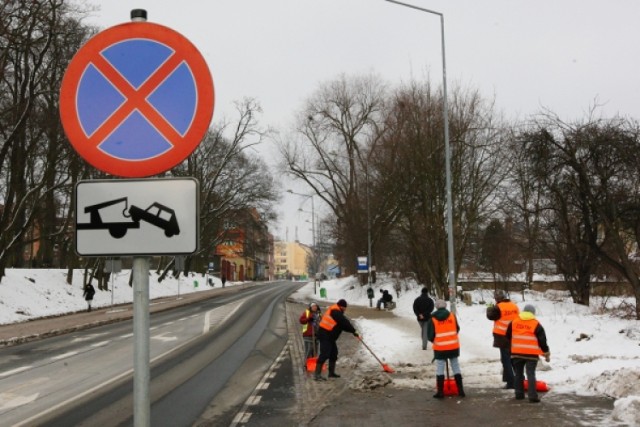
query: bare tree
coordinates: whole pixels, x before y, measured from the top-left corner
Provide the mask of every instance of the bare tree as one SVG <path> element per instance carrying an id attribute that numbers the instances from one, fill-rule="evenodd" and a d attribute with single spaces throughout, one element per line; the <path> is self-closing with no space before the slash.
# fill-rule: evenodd
<path id="1" fill-rule="evenodd" d="M 638 123 L 622 118 L 604 119 L 595 117 L 595 106 L 587 119 L 577 123 L 567 123 L 548 111 L 537 118 L 527 140 L 527 148 L 538 171 L 537 175 L 552 193 L 547 208 L 551 213 L 549 224 L 560 238 L 556 240 L 559 265 L 568 277 L 575 277 L 570 282 L 575 303 L 588 304 L 591 280 L 596 271 L 597 260 L 601 260 L 615 270 L 631 284 L 636 296 L 636 315 L 640 318 L 637 301 L 640 296 L 640 268 L 631 255 L 631 246 L 638 244 L 637 232 L 640 214 L 640 174 L 638 169 L 636 152 L 640 147 Z"/>
<path id="2" fill-rule="evenodd" d="M 371 215 L 372 220 L 369 226 L 367 219 L 367 198 L 372 195 L 375 178 L 371 164 L 376 145 L 384 132 L 382 128 L 385 107 L 386 87 L 377 77 L 371 75 L 349 77 L 342 75 L 337 79 L 321 84 L 318 90 L 308 98 L 304 107 L 298 116 L 295 132 L 288 140 L 280 141 L 279 146 L 283 160 L 283 169 L 293 177 L 302 181 L 309 187 L 310 191 L 324 201 L 335 217 L 336 256 L 341 259 L 348 273 L 355 262 L 356 257 L 367 253 L 367 235 L 382 221 Z M 376 210 L 369 206 L 369 213 Z"/>
<path id="3" fill-rule="evenodd" d="M 199 180 L 201 213 L 200 224 L 201 248 L 196 257 L 201 254 L 206 255 L 212 252 L 218 244 L 225 239 L 225 230 L 224 223 L 238 213 L 251 208 L 256 209 L 263 221 L 268 222 L 274 219 L 273 203 L 277 200 L 277 189 L 274 179 L 265 163 L 250 151 L 252 147 L 263 142 L 270 131 L 261 127 L 257 121 L 262 109 L 256 100 L 248 98 L 236 103 L 237 121 L 223 122 L 210 130 L 203 141 L 183 163 L 171 171 L 175 176 L 192 176 Z"/>
<path id="4" fill-rule="evenodd" d="M 401 214 L 395 224 L 402 233 L 405 249 L 404 253 L 419 281 L 427 286 L 436 288 L 439 295 L 447 295 L 448 278 L 447 233 L 445 217 L 446 205 L 445 156 L 442 95 L 428 84 L 413 83 L 397 90 L 387 122 L 388 127 L 381 150 L 387 160 L 384 174 L 396 182 Z M 452 152 L 452 164 L 454 231 L 456 272 L 460 267 L 465 251 L 477 229 L 495 208 L 494 202 L 495 190 L 503 178 L 505 171 L 501 153 L 501 145 L 504 140 L 504 131 L 493 113 L 492 106 L 481 98 L 477 92 L 456 89 L 450 101 L 450 128 Z"/>
<path id="5" fill-rule="evenodd" d="M 0 8 L 0 68 L 0 189 L 4 205 L 0 218 L 0 279 L 3 275 L 7 264 L 22 266 L 24 245 L 44 234 L 53 234 L 53 221 L 43 219 L 43 211 L 55 218 L 55 194 L 65 182 L 66 175 L 60 172 L 61 161 L 64 157 L 60 149 L 61 133 L 59 128 L 56 98 L 60 80 L 71 50 L 79 45 L 79 41 L 86 32 L 78 32 L 78 26 L 71 16 L 72 12 L 64 0 L 52 0 L 33 2 L 9 0 Z"/>

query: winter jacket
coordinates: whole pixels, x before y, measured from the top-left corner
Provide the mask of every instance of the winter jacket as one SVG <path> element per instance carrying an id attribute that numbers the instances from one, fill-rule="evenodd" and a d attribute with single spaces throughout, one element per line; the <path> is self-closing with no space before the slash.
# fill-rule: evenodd
<path id="1" fill-rule="evenodd" d="M 94 296 L 96 291 L 92 284 L 87 284 L 84 289 L 83 297 L 88 301 L 93 299 Z"/>
<path id="2" fill-rule="evenodd" d="M 434 301 L 426 294 L 422 294 L 414 300 L 413 307 L 414 314 L 416 315 L 418 321 L 427 321 L 429 320 L 434 309 Z M 419 316 L 421 313 L 423 316 L 422 320 Z"/>
<path id="3" fill-rule="evenodd" d="M 384 302 L 391 302 L 393 301 L 393 297 L 387 290 L 383 290 L 381 300 Z"/>
<path id="4" fill-rule="evenodd" d="M 431 316 L 431 321 L 427 323 L 427 336 L 429 341 L 433 343 L 436 335 L 436 331 L 435 322 L 440 321 L 444 321 L 448 319 L 451 314 L 446 308 L 438 308 Z M 450 350 L 440 351 L 434 350 L 434 359 L 449 359 L 459 357 L 460 353 L 460 349 L 458 345 L 458 348 Z M 456 335 L 460 329 L 459 324 L 455 315 L 453 315 L 456 325 Z"/>
<path id="5" fill-rule="evenodd" d="M 498 302 L 495 306 L 491 306 L 487 308 L 486 313 L 487 318 L 494 321 L 493 336 L 493 347 L 502 348 L 510 348 L 510 343 L 506 336 L 506 329 L 509 323 L 518 315 L 519 311 L 518 307 L 508 299 L 505 299 Z"/>
<path id="6" fill-rule="evenodd" d="M 351 323 L 337 304 L 335 304 L 327 309 L 322 317 L 317 335 L 320 339 L 329 338 L 334 341 L 338 339 L 342 331 L 353 333 L 357 332 Z"/>
<path id="7" fill-rule="evenodd" d="M 518 338 L 514 337 L 513 329 L 514 321 L 517 329 L 519 323 L 520 325 L 525 326 L 532 325 L 531 331 L 523 334 L 514 334 L 526 337 L 530 337 L 535 338 L 536 342 L 532 340 L 533 346 L 537 345 L 539 351 L 531 350 L 525 350 L 518 353 L 518 347 L 512 345 L 511 357 L 516 358 L 538 360 L 538 354 L 549 352 L 545 331 L 541 324 L 536 319 L 535 315 L 529 312 L 521 312 L 518 317 L 508 326 L 506 336 L 510 344 L 513 344 L 514 340 L 518 341 Z"/>
<path id="8" fill-rule="evenodd" d="M 322 313 L 319 310 L 315 312 L 308 308 L 303 313 L 299 318 L 299 322 L 303 325 L 302 332 L 304 337 L 311 337 L 317 334 L 318 327 Z"/>

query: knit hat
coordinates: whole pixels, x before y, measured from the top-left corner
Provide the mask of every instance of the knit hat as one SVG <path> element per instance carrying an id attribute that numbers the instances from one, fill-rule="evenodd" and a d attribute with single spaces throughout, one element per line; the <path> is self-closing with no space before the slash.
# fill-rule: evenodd
<path id="1" fill-rule="evenodd" d="M 446 308 L 446 301 L 441 299 L 438 299 L 435 303 L 435 307 L 438 309 L 442 308 Z"/>
<path id="2" fill-rule="evenodd" d="M 309 308 L 313 308 L 311 307 L 315 306 L 319 308 L 319 305 L 315 302 L 311 302 L 309 305 Z"/>
<path id="3" fill-rule="evenodd" d="M 338 306 L 346 308 L 348 304 L 347 304 L 346 300 L 342 299 L 340 299 L 337 303 Z"/>
<path id="4" fill-rule="evenodd" d="M 423 287 L 421 291 L 422 294 L 426 294 L 428 293 L 428 289 L 425 287 Z"/>
<path id="5" fill-rule="evenodd" d="M 535 315 L 536 311 L 536 310 L 534 306 L 530 304 L 526 304 L 523 310 L 525 312 L 530 312 L 530 313 Z"/>

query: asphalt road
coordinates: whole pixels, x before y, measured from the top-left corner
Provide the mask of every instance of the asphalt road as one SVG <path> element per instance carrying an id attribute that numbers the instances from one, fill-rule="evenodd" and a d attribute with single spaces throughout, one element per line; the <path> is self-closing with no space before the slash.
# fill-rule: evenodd
<path id="1" fill-rule="evenodd" d="M 298 285 L 289 283 L 272 284 L 254 287 L 151 316 L 151 422 L 153 426 L 192 426 L 215 405 L 217 420 L 231 419 L 255 388 L 261 375 L 280 354 L 288 339 L 283 305 L 285 299 Z M 132 328 L 130 320 L 106 325 L 5 348 L 0 351 L 0 403 L 0 425 L 94 426 L 131 425 L 133 412 L 132 381 Z M 242 382 L 230 381 L 236 375 L 244 378 Z"/>

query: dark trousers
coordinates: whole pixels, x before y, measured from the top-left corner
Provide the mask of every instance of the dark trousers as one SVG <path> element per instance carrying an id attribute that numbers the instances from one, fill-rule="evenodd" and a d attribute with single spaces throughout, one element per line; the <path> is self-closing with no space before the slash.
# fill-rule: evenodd
<path id="1" fill-rule="evenodd" d="M 536 387 L 536 368 L 539 360 L 518 358 L 513 358 L 512 361 L 515 373 L 515 381 L 514 383 L 516 396 L 524 396 L 524 376 L 525 368 L 528 382 L 528 398 L 533 399 L 538 398 Z"/>
<path id="2" fill-rule="evenodd" d="M 338 348 L 335 340 L 329 337 L 322 335 L 318 337 L 320 345 L 320 351 L 319 356 L 317 361 L 317 365 L 321 365 L 327 360 L 335 362 L 338 357 Z"/>
<path id="3" fill-rule="evenodd" d="M 502 379 L 506 384 L 507 387 L 514 387 L 514 371 L 512 363 L 511 354 L 510 348 L 500 348 L 500 353 L 501 361 L 503 369 Z"/>
<path id="4" fill-rule="evenodd" d="M 430 319 L 426 319 L 428 320 L 418 320 L 421 329 L 422 349 L 425 350 L 427 349 L 428 339 L 428 323 Z"/>

